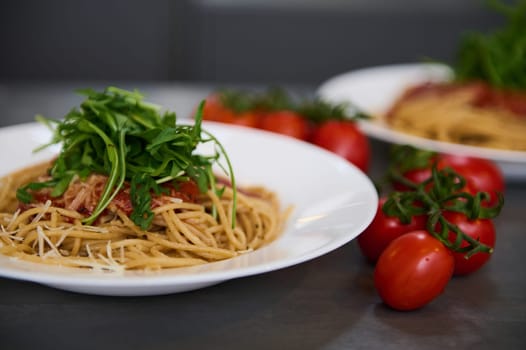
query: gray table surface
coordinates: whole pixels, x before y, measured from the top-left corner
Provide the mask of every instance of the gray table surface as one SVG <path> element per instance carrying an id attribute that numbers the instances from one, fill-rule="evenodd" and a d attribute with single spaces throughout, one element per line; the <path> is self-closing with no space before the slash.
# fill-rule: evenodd
<path id="1" fill-rule="evenodd" d="M 526 255 L 525 219 L 526 209 L 526 183 L 514 181 L 507 184 L 506 204 L 496 223 L 498 238 L 495 252 L 489 264 L 475 274 L 452 280 L 443 295 L 424 308 L 413 312 L 396 312 L 384 306 L 375 291 L 372 279 L 373 267 L 363 260 L 354 241 L 326 255 L 306 263 L 269 273 L 230 281 L 200 290 L 170 295 L 146 297 L 107 297 L 77 294 L 31 283 L 0 278 L 0 349 L 173 349 L 177 348 L 266 349 L 454 349 L 526 349 L 526 265 L 523 260 Z M 0 126 L 32 121 L 35 114 L 60 117 L 80 100 L 71 93 L 72 87 L 97 86 L 97 84 L 24 84 L 0 84 Z M 186 115 L 211 88 L 206 86 L 173 83 L 155 84 L 121 84 L 125 87 L 138 87 L 153 101 Z M 385 155 L 388 145 L 373 140 L 374 157 L 371 175 L 374 179 L 385 170 Z"/>

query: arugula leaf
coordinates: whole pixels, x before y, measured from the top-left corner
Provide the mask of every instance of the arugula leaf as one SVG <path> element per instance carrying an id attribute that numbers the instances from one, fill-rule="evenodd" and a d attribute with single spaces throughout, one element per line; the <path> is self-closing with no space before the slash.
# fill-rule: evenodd
<path id="1" fill-rule="evenodd" d="M 144 174 L 136 174 L 131 180 L 130 189 L 130 193 L 133 209 L 130 217 L 132 221 L 145 230 L 149 227 L 154 217 L 154 215 L 151 209 L 151 200 L 150 191 L 154 191 L 155 194 L 160 194 L 162 191 L 161 187 L 154 181 L 152 177 L 148 176 Z"/>
<path id="2" fill-rule="evenodd" d="M 494 87 L 518 90 L 526 90 L 526 0 L 517 0 L 510 4 L 495 0 L 490 0 L 489 4 L 494 9 L 498 11 L 506 17 L 506 22 L 503 27 L 489 33 L 480 33 L 476 32 L 466 33 L 460 43 L 456 61 L 453 66 L 456 79 L 460 81 L 467 81 L 478 79 L 485 81 Z"/>
<path id="3" fill-rule="evenodd" d="M 27 203 L 32 200 L 31 191 L 47 188 L 51 188 L 51 195 L 55 197 L 62 196 L 74 177 L 86 178 L 89 174 L 96 173 L 106 175 L 108 179 L 95 210 L 84 222 L 90 224 L 94 222 L 123 187 L 126 180 L 130 182 L 133 211 L 131 217 L 135 224 L 144 229 L 148 228 L 153 218 L 150 206 L 152 193 L 162 193 L 159 184 L 171 181 L 175 183 L 192 178 L 198 185 L 200 190 L 204 192 L 211 188 L 217 193 L 222 193 L 216 187 L 213 165 L 218 164 L 228 174 L 236 194 L 233 170 L 225 150 L 216 138 L 201 128 L 204 101 L 200 104 L 194 119 L 194 125 L 176 125 L 176 114 L 172 112 L 161 114 L 160 107 L 143 101 L 143 96 L 137 91 L 128 91 L 114 87 L 109 87 L 100 93 L 89 88 L 77 91 L 86 97 L 79 107 L 72 110 L 61 120 L 53 120 L 38 116 L 37 120 L 48 126 L 53 132 L 52 140 L 38 149 L 55 144 L 62 144 L 62 150 L 50 169 L 51 181 L 28 184 L 18 189 L 17 196 L 20 201 Z M 216 146 L 215 154 L 206 156 L 195 153 L 196 147 L 203 142 L 213 142 Z M 235 209 L 232 213 L 232 226 L 235 226 Z M 223 155 L 228 167 L 223 166 L 220 161 Z"/>

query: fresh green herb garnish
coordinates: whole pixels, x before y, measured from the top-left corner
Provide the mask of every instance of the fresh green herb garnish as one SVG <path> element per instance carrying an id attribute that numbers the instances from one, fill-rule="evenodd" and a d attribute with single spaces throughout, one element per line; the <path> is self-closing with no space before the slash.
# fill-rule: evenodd
<path id="1" fill-rule="evenodd" d="M 31 183 L 18 189 L 17 198 L 26 204 L 32 200 L 31 191 L 51 187 L 51 196 L 56 197 L 61 196 L 75 177 L 84 179 L 90 174 L 95 173 L 109 176 L 95 211 L 83 221 L 91 225 L 123 187 L 125 181 L 129 181 L 133 210 L 131 217 L 134 223 L 144 229 L 149 227 L 153 218 L 150 204 L 152 193 L 158 194 L 162 192 L 161 183 L 184 181 L 190 178 L 196 182 L 201 192 L 205 192 L 211 188 L 218 194 L 222 193 L 222 189 L 217 187 L 212 169 L 213 164 L 219 165 L 229 177 L 234 193 L 234 209 L 232 213 L 232 226 L 235 226 L 236 185 L 231 163 L 223 147 L 215 137 L 201 128 L 203 101 L 199 106 L 194 119 L 194 125 L 176 125 L 176 115 L 172 112 L 160 113 L 160 107 L 143 101 L 143 96 L 137 91 L 132 92 L 109 86 L 102 93 L 90 89 L 78 91 L 87 97 L 78 109 L 73 109 L 61 120 L 46 119 L 40 116 L 36 118 L 48 126 L 54 132 L 51 142 L 39 149 L 58 143 L 62 144 L 61 152 L 50 170 L 51 180 L 41 183 Z M 212 142 L 216 147 L 213 155 L 202 155 L 194 152 L 198 144 Z M 223 166 L 220 162 L 222 154 L 228 166 Z"/>
<path id="2" fill-rule="evenodd" d="M 455 72 L 456 79 L 460 81 L 467 81 L 477 79 L 485 81 L 494 87 L 507 89 L 526 90 L 526 0 L 518 0 L 513 4 L 507 5 L 497 0 L 488 1 L 491 7 L 503 14 L 506 18 L 506 23 L 503 27 L 488 34 L 478 33 L 470 33 L 466 34 L 460 44 L 457 59 L 453 67 Z"/>

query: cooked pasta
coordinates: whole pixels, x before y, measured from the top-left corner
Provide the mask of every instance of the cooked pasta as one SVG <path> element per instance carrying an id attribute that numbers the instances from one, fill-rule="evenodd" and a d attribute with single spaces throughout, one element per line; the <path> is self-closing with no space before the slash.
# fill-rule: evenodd
<path id="1" fill-rule="evenodd" d="M 482 147 L 511 150 L 526 150 L 526 94 L 516 93 L 506 93 L 491 90 L 488 86 L 480 83 L 458 85 L 446 84 L 426 84 L 410 88 L 397 100 L 384 119 L 389 126 L 396 130 L 426 138 L 442 141 Z"/>
<path id="2" fill-rule="evenodd" d="M 196 265 L 231 258 L 259 248 L 275 239 L 282 231 L 287 211 L 281 211 L 277 195 L 261 187 L 241 189 L 237 192 L 236 224 L 232 226 L 233 190 L 227 184 L 221 196 L 211 190 L 198 196 L 194 202 L 163 194 L 155 198 L 156 205 L 152 206 L 154 216 L 151 226 L 146 230 L 142 229 L 132 221 L 115 199 L 93 225 L 81 222 L 85 216 L 79 208 L 87 208 L 87 203 L 78 204 L 78 198 L 83 197 L 82 201 L 96 201 L 98 195 L 92 192 L 99 186 L 88 186 L 89 180 L 83 182 L 77 179 L 70 184 L 70 188 L 76 186 L 74 199 L 67 201 L 67 192 L 59 199 L 44 198 L 30 205 L 23 205 L 16 199 L 16 189 L 45 175 L 51 163 L 44 163 L 7 175 L 0 180 L 0 253 L 28 261 L 57 265 L 119 271 L 127 269 L 157 269 Z M 78 190 L 80 183 L 84 186 L 85 194 Z"/>

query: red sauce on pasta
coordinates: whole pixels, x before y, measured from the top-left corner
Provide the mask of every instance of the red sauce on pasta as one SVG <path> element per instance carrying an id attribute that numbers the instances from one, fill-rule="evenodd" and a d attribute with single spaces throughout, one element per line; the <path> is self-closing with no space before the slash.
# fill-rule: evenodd
<path id="1" fill-rule="evenodd" d="M 476 107 L 487 108 L 491 108 L 505 110 L 517 116 L 526 118 L 526 92 L 503 90 L 499 90 L 495 89 L 483 82 L 457 83 L 431 83 L 427 82 L 407 89 L 397 102 L 393 106 L 387 114 L 387 118 L 393 115 L 401 104 L 407 101 L 424 96 L 434 95 L 435 96 L 447 96 L 448 94 L 462 90 L 472 92 L 472 97 L 471 104 Z"/>

